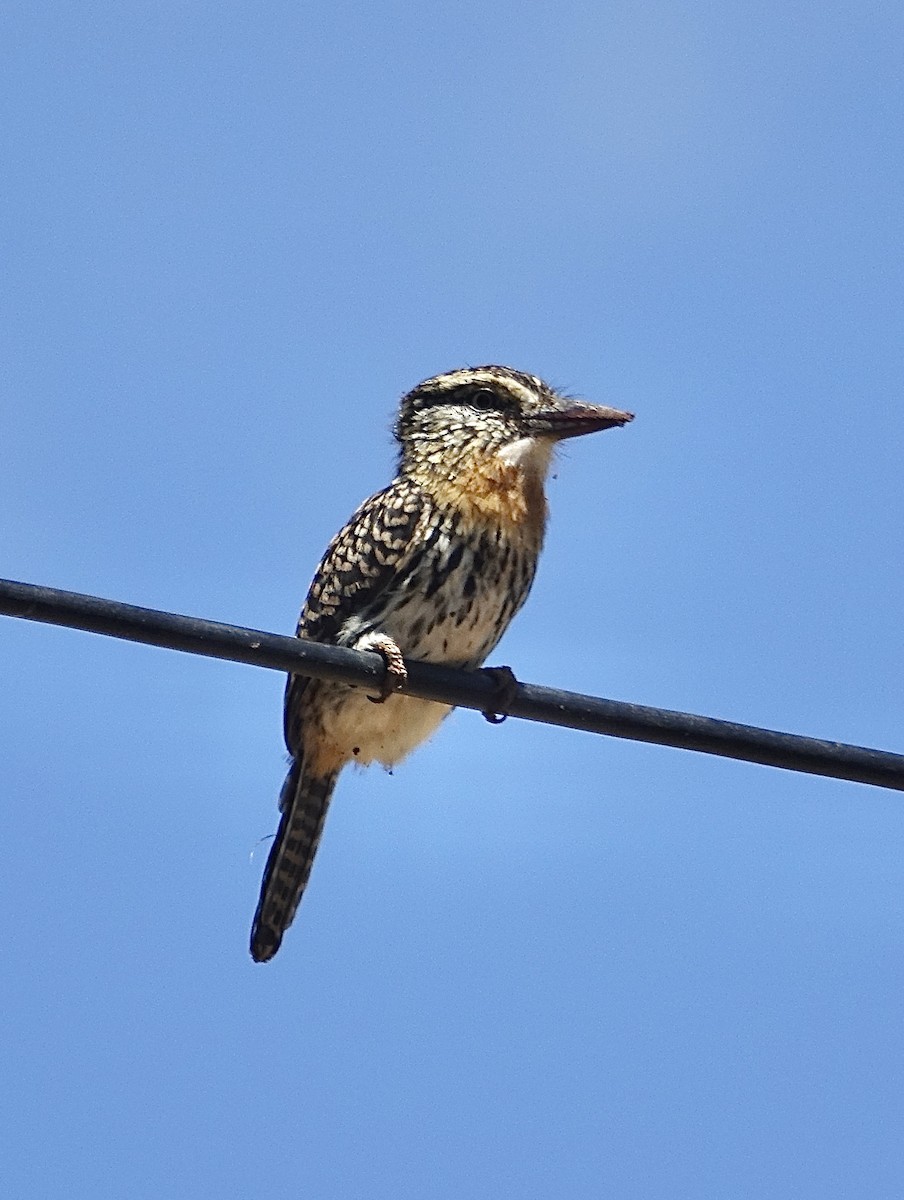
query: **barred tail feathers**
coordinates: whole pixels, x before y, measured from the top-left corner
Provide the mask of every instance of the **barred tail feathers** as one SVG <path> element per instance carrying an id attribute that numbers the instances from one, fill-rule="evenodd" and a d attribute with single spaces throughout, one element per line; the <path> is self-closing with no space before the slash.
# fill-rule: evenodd
<path id="1" fill-rule="evenodd" d="M 258 962 L 268 961 L 276 954 L 284 934 L 292 922 L 305 889 L 322 832 L 328 808 L 339 771 L 319 776 L 307 774 L 301 761 L 296 759 L 292 763 L 280 796 L 281 820 L 265 867 L 259 900 L 252 927 L 250 950 L 253 959 Z"/>

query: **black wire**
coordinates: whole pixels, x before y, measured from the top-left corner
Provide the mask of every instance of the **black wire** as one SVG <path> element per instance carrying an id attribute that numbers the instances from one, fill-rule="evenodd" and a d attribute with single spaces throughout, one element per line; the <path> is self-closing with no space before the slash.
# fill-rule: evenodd
<path id="1" fill-rule="evenodd" d="M 583 695 L 520 682 L 506 698 L 505 711 L 511 716 L 592 732 L 702 752 L 801 772 L 849 780 L 904 791 L 904 755 L 763 729 L 690 714 Z M 97 597 L 0 579 L 0 613 L 181 651 L 294 673 L 379 688 L 385 669 L 381 656 L 121 603 Z M 479 711 L 494 711 L 500 696 L 499 681 L 486 673 L 466 671 L 410 661 L 405 693 Z"/>

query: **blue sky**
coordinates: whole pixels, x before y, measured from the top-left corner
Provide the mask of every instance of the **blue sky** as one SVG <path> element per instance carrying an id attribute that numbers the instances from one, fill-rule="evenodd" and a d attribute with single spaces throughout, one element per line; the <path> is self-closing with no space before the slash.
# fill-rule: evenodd
<path id="1" fill-rule="evenodd" d="M 0 277 L 2 575 L 287 632 L 327 539 L 361 499 L 388 480 L 394 455 L 388 430 L 397 396 L 424 376 L 467 363 L 502 361 L 638 415 L 632 427 L 568 445 L 550 484 L 551 531 L 534 593 L 497 654 L 526 680 L 903 751 L 902 388 L 903 13 L 896 3 L 632 4 L 170 4 L 10 4 L 1 19 L 4 265 Z M 307 898 L 277 960 L 255 967 L 245 949 L 283 770 L 279 675 L 2 619 L 0 882 L 7 964 L 0 976 L 0 1169 L 6 1195 L 33 1198 L 466 1197 L 897 1197 L 904 1172 L 904 812 L 897 794 L 513 721 L 498 728 L 460 712 L 400 770 L 343 776 Z"/>

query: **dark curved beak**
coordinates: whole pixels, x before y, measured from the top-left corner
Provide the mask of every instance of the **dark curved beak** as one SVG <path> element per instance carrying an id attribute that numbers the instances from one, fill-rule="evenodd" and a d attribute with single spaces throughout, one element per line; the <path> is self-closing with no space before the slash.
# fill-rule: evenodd
<path id="1" fill-rule="evenodd" d="M 560 408 L 554 408 L 532 415 L 527 422 L 532 433 L 541 436 L 548 436 L 558 440 L 587 434 L 626 424 L 633 420 L 634 414 L 608 407 L 592 405 L 578 402 L 567 402 Z"/>

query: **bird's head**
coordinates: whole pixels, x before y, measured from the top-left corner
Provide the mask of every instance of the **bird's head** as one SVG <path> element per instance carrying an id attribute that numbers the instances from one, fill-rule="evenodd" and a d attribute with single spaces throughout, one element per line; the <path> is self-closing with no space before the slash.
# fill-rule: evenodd
<path id="1" fill-rule="evenodd" d="M 394 433 L 400 445 L 400 470 L 450 475 L 483 462 L 510 467 L 541 480 L 545 477 L 555 444 L 562 440 L 625 424 L 633 419 L 633 414 L 572 399 L 561 394 L 540 379 L 505 366 L 491 365 L 459 369 L 425 380 L 403 397 Z"/>

